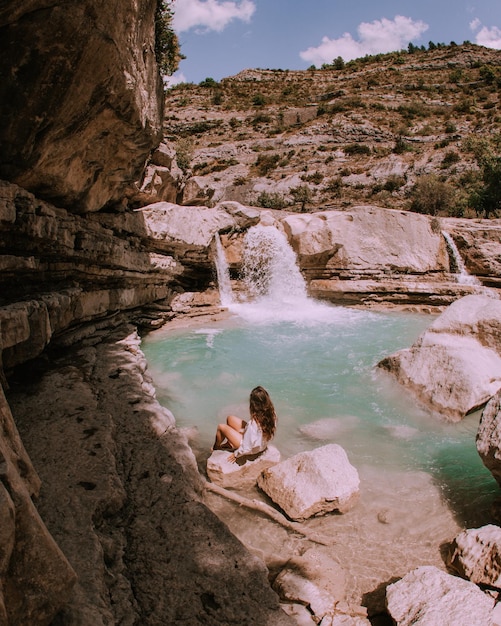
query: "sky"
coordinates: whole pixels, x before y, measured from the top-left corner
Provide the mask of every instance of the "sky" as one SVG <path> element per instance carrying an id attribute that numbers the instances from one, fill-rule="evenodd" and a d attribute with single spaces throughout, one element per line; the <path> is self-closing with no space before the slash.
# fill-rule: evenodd
<path id="1" fill-rule="evenodd" d="M 306 69 L 314 64 L 317 68 L 340 56 L 346 61 L 370 54 L 406 49 L 409 41 L 418 46 L 434 43 L 462 43 L 466 40 L 495 49 L 501 49 L 501 0 L 173 0 L 174 27 L 180 42 L 182 52 L 186 57 L 169 83 L 188 82 L 198 83 L 209 77 L 218 81 L 248 68 L 275 69 Z"/>

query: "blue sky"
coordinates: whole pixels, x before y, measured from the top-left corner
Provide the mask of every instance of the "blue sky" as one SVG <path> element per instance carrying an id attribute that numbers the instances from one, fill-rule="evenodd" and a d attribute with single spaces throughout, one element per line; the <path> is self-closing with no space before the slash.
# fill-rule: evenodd
<path id="1" fill-rule="evenodd" d="M 501 50 L 501 0 L 206 0 L 174 0 L 174 27 L 180 40 L 182 52 L 186 56 L 172 82 L 199 82 L 209 77 L 219 80 L 224 77 L 233 75 L 246 68 L 305 69 L 312 65 L 320 66 L 341 55 L 345 61 L 361 56 L 405 48 L 411 40 L 416 45 L 428 45 L 429 40 L 438 43 L 461 43 L 466 40 Z"/>

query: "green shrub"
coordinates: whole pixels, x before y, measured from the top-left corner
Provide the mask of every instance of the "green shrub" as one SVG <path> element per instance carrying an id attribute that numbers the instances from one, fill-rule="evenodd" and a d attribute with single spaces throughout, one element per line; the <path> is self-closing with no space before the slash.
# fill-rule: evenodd
<path id="1" fill-rule="evenodd" d="M 155 55 L 159 70 L 162 75 L 171 76 L 178 68 L 180 60 L 185 58 L 180 51 L 179 40 L 172 27 L 173 12 L 171 6 L 173 0 L 158 0 L 156 5 L 155 16 Z"/>
<path id="2" fill-rule="evenodd" d="M 256 166 L 260 175 L 264 176 L 272 170 L 276 168 L 280 160 L 280 154 L 259 154 L 255 163 Z"/>
<path id="3" fill-rule="evenodd" d="M 411 145 L 407 142 L 405 140 L 402 136 L 398 136 L 395 141 L 395 146 L 394 144 L 393 152 L 396 154 L 402 154 L 406 152 L 412 151 L 412 149 Z"/>
<path id="4" fill-rule="evenodd" d="M 341 176 L 337 176 L 330 179 L 327 183 L 324 189 L 330 194 L 334 197 L 340 197 L 341 195 L 344 184 L 342 180 Z"/>
<path id="5" fill-rule="evenodd" d="M 408 104 L 401 105 L 397 108 L 397 112 L 401 114 L 406 120 L 411 120 L 417 117 L 421 117 L 420 118 L 428 116 L 430 112 L 428 108 L 424 103 L 418 101 L 414 101 Z"/>
<path id="6" fill-rule="evenodd" d="M 457 152 L 453 151 L 448 151 L 444 156 L 440 167 L 444 169 L 445 169 L 459 162 L 461 159 L 460 155 Z"/>
<path id="7" fill-rule="evenodd" d="M 404 176 L 394 175 L 389 176 L 383 185 L 382 188 L 386 191 L 392 192 L 397 191 L 406 183 Z"/>
<path id="8" fill-rule="evenodd" d="M 257 93 L 259 94 L 255 94 L 252 100 L 253 105 L 256 106 L 264 106 L 266 103 L 266 99 L 263 94 Z"/>
<path id="9" fill-rule="evenodd" d="M 442 181 L 435 175 L 431 174 L 427 174 L 418 178 L 411 192 L 411 203 L 410 210 L 417 213 L 426 214 L 435 216 L 441 214 L 448 214 L 454 203 L 454 191 L 450 184 Z"/>
<path id="10" fill-rule="evenodd" d="M 258 206 L 265 208 L 276 209 L 282 209 L 288 206 L 288 202 L 282 194 L 275 192 L 269 193 L 264 191 L 260 193 L 257 199 Z"/>
<path id="11" fill-rule="evenodd" d="M 208 88 L 212 88 L 217 86 L 218 84 L 216 80 L 210 77 L 207 77 L 207 78 L 200 82 L 199 85 L 201 87 Z"/>
<path id="12" fill-rule="evenodd" d="M 456 113 L 463 114 L 469 114 L 473 112 L 474 108 L 474 103 L 472 99 L 468 98 L 464 98 L 452 108 Z"/>
<path id="13" fill-rule="evenodd" d="M 305 182 L 311 182 L 315 184 L 320 184 L 325 176 L 320 172 L 317 171 L 311 174 L 301 176 L 301 180 Z"/>
<path id="14" fill-rule="evenodd" d="M 470 200 L 471 204 L 478 214 L 484 213 L 485 218 L 489 218 L 493 213 L 496 217 L 501 208 L 501 156 L 488 155 L 480 160 L 482 183 L 471 195 Z"/>
<path id="15" fill-rule="evenodd" d="M 293 198 L 295 203 L 301 204 L 301 211 L 304 211 L 307 203 L 311 202 L 312 197 L 312 193 L 310 189 L 307 185 L 301 185 L 291 189 L 290 192 Z"/>
<path id="16" fill-rule="evenodd" d="M 344 153 L 350 156 L 357 155 L 371 155 L 371 148 L 364 144 L 354 143 L 344 147 Z"/>

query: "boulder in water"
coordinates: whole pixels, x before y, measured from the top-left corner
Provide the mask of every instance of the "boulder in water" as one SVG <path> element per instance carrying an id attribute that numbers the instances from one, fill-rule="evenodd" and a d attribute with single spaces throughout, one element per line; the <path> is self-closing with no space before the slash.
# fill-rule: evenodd
<path id="1" fill-rule="evenodd" d="M 482 413 L 476 438 L 476 444 L 477 450 L 485 466 L 489 469 L 500 486 L 501 484 L 501 389 L 490 400 L 485 407 Z"/>
<path id="2" fill-rule="evenodd" d="M 258 485 L 291 519 L 301 521 L 315 515 L 321 515 L 335 510 L 344 513 L 353 507 L 359 496 L 359 478 L 357 470 L 351 465 L 343 448 L 336 444 L 330 444 L 314 450 L 300 453 L 264 471 L 258 478 Z"/>
<path id="3" fill-rule="evenodd" d="M 432 411 L 451 421 L 459 421 L 467 414 L 481 407 L 501 388 L 501 300 L 487 295 L 469 295 L 455 302 L 422 334 L 411 348 L 402 350 L 380 361 L 378 367 L 389 372 L 415 395 L 418 401 Z"/>
<path id="4" fill-rule="evenodd" d="M 230 487 L 235 488 L 244 487 L 255 484 L 258 477 L 261 472 L 274 465 L 280 461 L 280 452 L 274 445 L 268 445 L 265 451 L 251 457 L 243 457 L 239 459 L 234 463 L 228 462 L 229 451 L 217 450 L 213 452 L 207 461 L 207 473 L 210 480 L 215 483 L 225 488 Z"/>

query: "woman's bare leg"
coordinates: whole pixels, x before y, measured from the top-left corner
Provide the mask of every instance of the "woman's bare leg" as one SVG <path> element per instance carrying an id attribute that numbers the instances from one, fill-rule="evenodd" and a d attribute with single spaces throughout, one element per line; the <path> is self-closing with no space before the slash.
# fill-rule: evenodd
<path id="1" fill-rule="evenodd" d="M 234 450 L 238 448 L 242 440 L 242 434 L 244 427 L 245 429 L 246 422 L 235 416 L 228 416 L 226 424 L 218 424 L 213 450 L 226 449 Z M 224 444 L 226 439 L 228 445 Z"/>
<path id="2" fill-rule="evenodd" d="M 246 421 L 238 417 L 233 415 L 229 415 L 228 417 L 227 415 L 226 423 L 231 427 L 238 432 L 242 433 L 247 423 Z"/>

